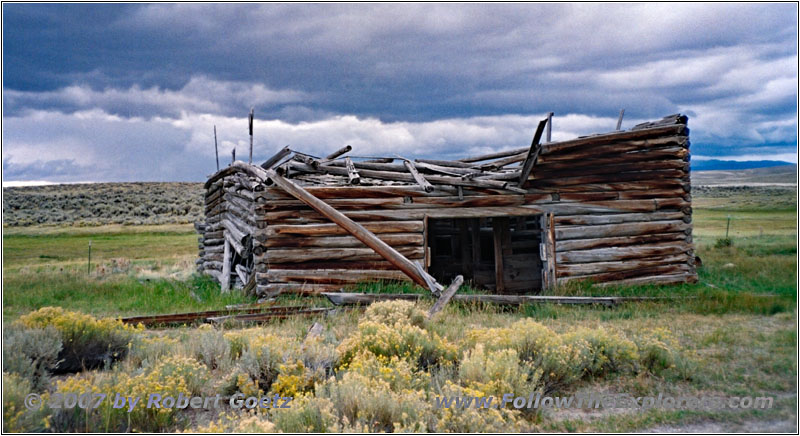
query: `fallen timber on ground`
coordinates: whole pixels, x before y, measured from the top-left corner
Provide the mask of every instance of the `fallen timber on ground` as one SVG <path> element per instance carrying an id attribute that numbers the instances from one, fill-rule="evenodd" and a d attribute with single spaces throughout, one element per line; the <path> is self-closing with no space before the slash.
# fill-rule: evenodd
<path id="1" fill-rule="evenodd" d="M 251 308 L 227 310 L 218 310 L 182 313 L 171 314 L 139 316 L 120 318 L 120 321 L 126 324 L 141 324 L 148 326 L 175 324 L 186 324 L 198 321 L 209 322 L 217 322 L 228 319 L 242 321 L 265 321 L 271 319 L 281 319 L 296 315 L 301 316 L 319 314 L 329 310 L 328 308 L 311 308 L 303 306 L 260 306 Z"/>
<path id="2" fill-rule="evenodd" d="M 452 296 L 452 301 L 475 303 L 486 303 L 502 305 L 541 304 L 584 305 L 598 305 L 613 306 L 629 302 L 654 301 L 664 301 L 689 298 L 693 297 L 673 297 L 669 296 L 659 297 L 622 297 L 618 296 L 600 297 L 568 296 L 545 296 L 511 295 L 466 294 Z M 367 305 L 380 301 L 399 300 L 416 301 L 428 296 L 421 294 L 376 294 L 333 292 L 325 292 L 320 294 L 325 296 L 335 305 Z"/>

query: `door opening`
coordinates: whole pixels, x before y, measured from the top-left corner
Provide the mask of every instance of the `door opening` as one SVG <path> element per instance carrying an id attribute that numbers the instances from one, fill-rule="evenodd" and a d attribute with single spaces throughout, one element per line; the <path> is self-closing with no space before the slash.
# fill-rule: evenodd
<path id="1" fill-rule="evenodd" d="M 514 294 L 537 293 L 542 289 L 542 260 L 540 256 L 540 244 L 542 240 L 541 215 L 477 218 L 448 218 L 428 220 L 429 272 L 440 282 L 450 282 L 455 276 L 460 274 L 475 287 L 491 290 L 497 293 Z"/>

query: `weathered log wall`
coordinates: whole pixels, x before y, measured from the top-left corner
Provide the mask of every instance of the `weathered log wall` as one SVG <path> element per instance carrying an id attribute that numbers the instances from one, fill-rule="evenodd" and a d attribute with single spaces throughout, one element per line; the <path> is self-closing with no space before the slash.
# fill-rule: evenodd
<path id="1" fill-rule="evenodd" d="M 632 130 L 543 145 L 527 182 L 513 191 L 492 187 L 477 181 L 450 187 L 437 184 L 433 192 L 426 192 L 410 173 L 408 182 L 418 184 L 391 186 L 306 186 L 307 191 L 365 227 L 408 258 L 428 266 L 430 253 L 427 242 L 428 220 L 444 218 L 481 218 L 536 215 L 549 212 L 554 214 L 556 271 L 557 283 L 583 279 L 612 283 L 668 283 L 696 281 L 691 230 L 692 215 L 689 173 L 689 142 L 685 116 L 673 116 Z M 199 270 L 213 275 L 222 281 L 225 240 L 234 252 L 244 248 L 236 245 L 240 231 L 251 236 L 252 272 L 258 294 L 270 295 L 282 292 L 314 293 L 341 289 L 345 285 L 367 280 L 408 280 L 407 276 L 341 228 L 276 186 L 268 186 L 244 175 L 233 173 L 209 185 L 206 194 L 206 222 L 198 226 L 201 236 Z M 484 167 L 499 167 L 517 158 L 520 153 L 498 153 L 497 161 L 476 163 Z M 371 174 L 363 163 L 355 166 L 363 179 Z M 417 168 L 446 162 L 418 163 Z M 230 271 L 230 280 L 235 280 L 235 272 Z M 526 277 L 540 277 L 539 271 Z"/>

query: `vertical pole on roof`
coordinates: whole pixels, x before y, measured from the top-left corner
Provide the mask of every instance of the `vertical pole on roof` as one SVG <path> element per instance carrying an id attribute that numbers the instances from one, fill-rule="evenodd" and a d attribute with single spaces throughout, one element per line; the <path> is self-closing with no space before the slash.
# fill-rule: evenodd
<path id="1" fill-rule="evenodd" d="M 248 163 L 252 164 L 253 148 L 253 131 L 254 111 L 254 107 L 251 107 L 251 110 L 249 116 L 249 126 L 250 144 L 249 157 L 249 161 Z"/>
<path id="2" fill-rule="evenodd" d="M 625 110 L 624 107 L 622 110 L 621 108 L 619 115 L 616 127 L 617 132 L 618 131 L 621 129 L 621 125 Z"/>
<path id="3" fill-rule="evenodd" d="M 546 144 L 547 143 L 551 142 L 552 122 L 552 118 L 554 114 L 553 112 L 549 112 L 547 118 L 546 141 L 545 139 Z"/>
<path id="4" fill-rule="evenodd" d="M 218 172 L 219 170 L 219 160 L 218 151 L 217 134 L 216 127 L 214 124 L 214 136 L 215 148 L 216 168 Z"/>
<path id="5" fill-rule="evenodd" d="M 235 162 L 236 158 L 236 151 L 235 146 L 232 150 L 232 159 L 231 163 Z"/>

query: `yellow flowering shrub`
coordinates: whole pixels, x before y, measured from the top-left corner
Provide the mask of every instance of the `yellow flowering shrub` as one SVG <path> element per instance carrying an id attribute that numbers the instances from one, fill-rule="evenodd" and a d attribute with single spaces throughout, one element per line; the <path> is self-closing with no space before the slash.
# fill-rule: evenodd
<path id="1" fill-rule="evenodd" d="M 272 392 L 288 396 L 295 397 L 299 394 L 313 390 L 314 386 L 314 382 L 313 377 L 307 376 L 307 370 L 302 361 L 297 361 L 280 365 L 280 372 L 272 386 Z"/>
<path id="2" fill-rule="evenodd" d="M 643 368 L 651 373 L 659 374 L 667 370 L 677 371 L 680 376 L 684 378 L 689 378 L 690 371 L 688 367 L 690 362 L 683 354 L 678 341 L 669 330 L 662 328 L 658 328 L 642 333 L 634 337 L 639 353 L 639 361 Z"/>
<path id="3" fill-rule="evenodd" d="M 332 378 L 317 388 L 317 397 L 327 398 L 332 402 L 344 431 L 351 430 L 373 432 L 423 432 L 429 427 L 427 419 L 432 418 L 430 404 L 427 400 L 425 392 L 409 389 L 393 391 L 390 384 L 384 380 L 367 376 L 354 371 L 346 371 L 339 380 Z"/>
<path id="4" fill-rule="evenodd" d="M 253 413 L 245 413 L 241 415 L 237 415 L 228 413 L 222 413 L 216 420 L 212 420 L 208 424 L 195 427 L 184 431 L 183 433 L 251 433 L 255 434 L 262 433 L 276 433 L 275 425 L 264 416 Z"/>
<path id="5" fill-rule="evenodd" d="M 616 333 L 612 333 L 603 328 L 580 328 L 568 333 L 563 336 L 565 344 L 572 344 L 583 350 L 582 357 L 582 366 L 584 375 L 601 376 L 610 373 L 615 373 L 635 370 L 635 364 L 639 358 L 636 345 L 628 339 Z"/>
<path id="6" fill-rule="evenodd" d="M 508 349 L 515 350 L 521 362 L 527 362 L 541 371 L 540 383 L 545 394 L 562 389 L 583 378 L 590 376 L 601 376 L 611 373 L 636 372 L 640 356 L 638 345 L 621 334 L 600 328 L 593 329 L 581 328 L 562 334 L 558 334 L 540 323 L 527 319 L 523 319 L 506 328 L 474 329 L 468 332 L 461 348 L 469 351 L 481 343 L 487 352 Z M 656 337 L 641 340 L 641 347 L 651 347 L 649 353 L 655 363 L 658 358 L 670 359 L 663 354 L 659 355 L 659 350 L 664 351 Z M 675 349 L 677 344 L 667 345 L 661 341 L 665 347 Z"/>
<path id="7" fill-rule="evenodd" d="M 167 336 L 155 335 L 142 335 L 131 349 L 128 355 L 128 361 L 133 365 L 151 365 L 164 356 L 174 353 L 180 343 L 178 339 Z"/>
<path id="8" fill-rule="evenodd" d="M 474 407 L 462 408 L 444 408 L 434 409 L 436 419 L 429 431 L 443 433 L 493 433 L 502 432 L 515 433 L 525 429 L 520 426 L 525 422 L 520 419 L 520 411 L 508 408 L 478 408 Z M 451 397 L 483 397 L 490 394 L 479 390 L 463 387 L 448 380 L 436 395 Z"/>
<path id="9" fill-rule="evenodd" d="M 505 349 L 486 352 L 482 344 L 478 344 L 473 350 L 466 352 L 459 367 L 459 378 L 465 386 L 485 392 L 490 395 L 499 396 L 509 393 L 528 393 L 533 391 L 540 381 L 542 370 L 533 366 L 531 362 L 520 361 L 517 351 L 512 349 Z"/>
<path id="10" fill-rule="evenodd" d="M 61 409 L 57 414 L 59 429 L 63 431 L 74 431 L 89 428 L 101 429 L 105 431 L 138 431 L 153 432 L 166 430 L 175 423 L 177 408 L 146 408 L 150 394 L 160 394 L 163 398 L 169 396 L 177 399 L 181 393 L 185 397 L 204 394 L 204 387 L 209 377 L 206 367 L 192 358 L 181 356 L 169 356 L 149 367 L 145 367 L 135 374 L 131 374 L 121 371 L 77 374 L 59 381 L 56 391 L 63 394 L 104 393 L 110 395 L 103 401 L 98 409 L 86 411 L 79 408 L 71 409 Z M 139 401 L 130 413 L 127 408 L 114 409 L 112 406 L 116 392 L 128 397 L 140 397 Z"/>
<path id="11" fill-rule="evenodd" d="M 391 390 L 395 391 L 410 390 L 427 390 L 430 386 L 430 374 L 426 372 L 415 371 L 411 363 L 396 356 L 390 357 L 388 361 L 379 358 L 370 352 L 362 351 L 354 357 L 347 370 L 369 377 L 382 380 L 388 383 Z"/>
<path id="12" fill-rule="evenodd" d="M 333 403 L 330 399 L 311 396 L 302 396 L 293 400 L 290 408 L 284 408 L 270 409 L 270 415 L 277 431 L 288 433 L 308 433 L 343 432 Z"/>
<path id="13" fill-rule="evenodd" d="M 60 362 L 56 368 L 57 372 L 74 372 L 87 368 L 96 368 L 120 359 L 125 356 L 137 333 L 143 329 L 126 325 L 115 319 L 98 319 L 88 315 L 75 312 L 67 311 L 59 307 L 45 307 L 20 317 L 15 323 L 28 328 L 37 328 L 42 329 L 52 325 L 61 335 L 63 347 L 59 355 Z"/>
<path id="14" fill-rule="evenodd" d="M 392 326 L 398 323 L 414 325 L 420 327 L 424 327 L 426 317 L 424 312 L 416 307 L 413 302 L 401 300 L 392 300 L 388 301 L 378 302 L 373 303 L 366 309 L 362 319 L 365 320 Z"/>
<path id="15" fill-rule="evenodd" d="M 46 415 L 46 411 L 42 410 L 28 410 L 25 406 L 25 397 L 31 392 L 33 388 L 30 381 L 17 374 L 10 374 L 3 371 L 2 378 L 3 425 L 3 433 L 34 432 L 46 431 L 50 428 L 49 419 Z"/>
<path id="16" fill-rule="evenodd" d="M 226 340 L 241 340 L 244 345 L 240 358 L 236 362 L 239 372 L 245 373 L 257 385 L 260 390 L 268 391 L 279 374 L 280 366 L 284 361 L 284 357 L 288 351 L 294 348 L 294 342 L 284 338 L 258 331 L 258 333 L 248 337 L 245 332 L 225 333 Z"/>
<path id="17" fill-rule="evenodd" d="M 455 360 L 457 351 L 456 347 L 435 333 L 426 331 L 415 325 L 399 323 L 392 326 L 367 320 L 359 323 L 358 332 L 344 340 L 337 349 L 340 356 L 339 366 L 346 369 L 357 353 L 365 350 L 375 355 L 383 362 L 388 362 L 394 356 L 408 361 L 423 369 L 436 365 Z"/>

